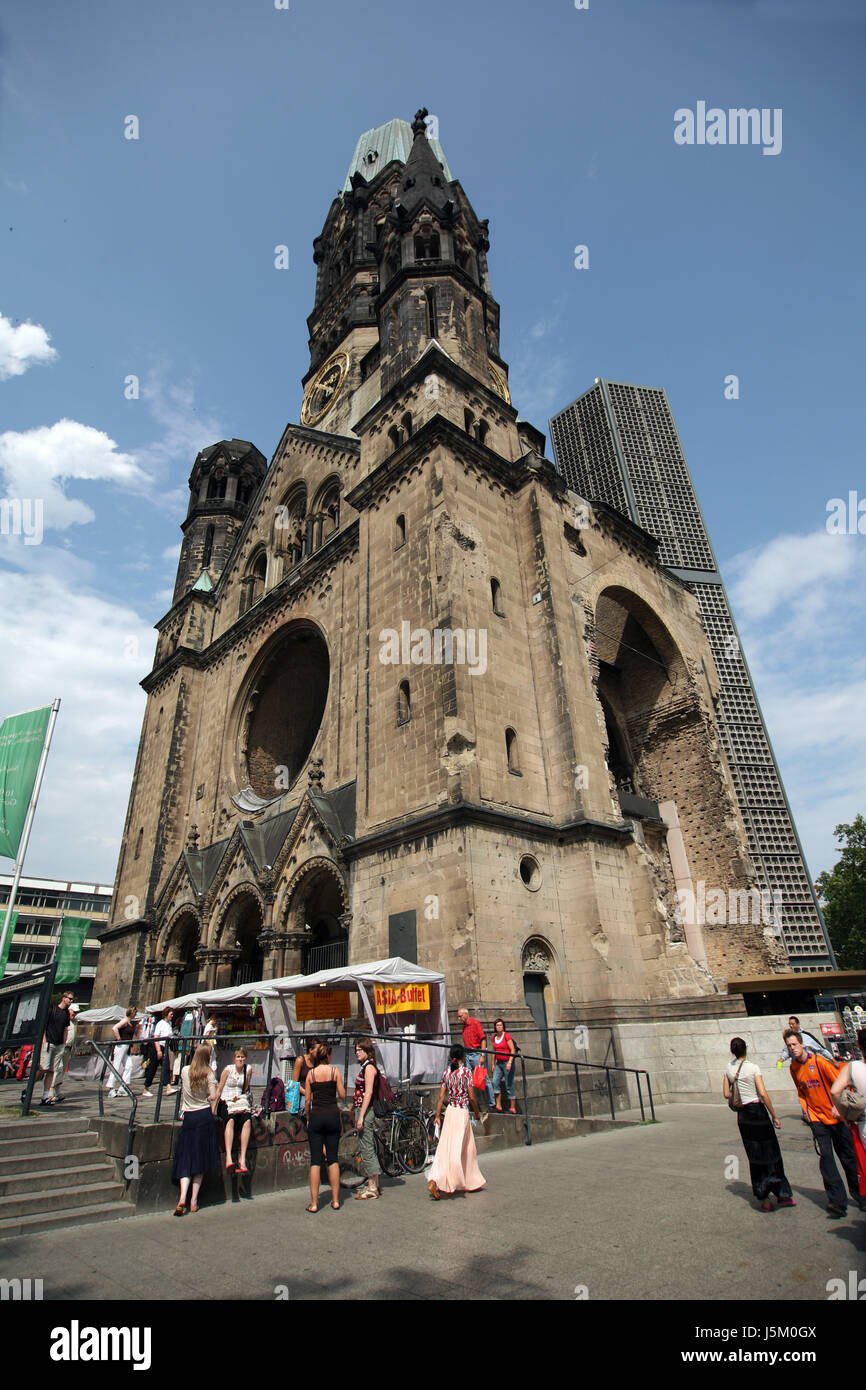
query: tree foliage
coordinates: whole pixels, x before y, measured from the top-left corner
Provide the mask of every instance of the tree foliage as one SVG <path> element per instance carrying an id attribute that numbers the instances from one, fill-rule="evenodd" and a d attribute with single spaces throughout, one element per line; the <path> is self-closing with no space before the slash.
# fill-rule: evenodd
<path id="1" fill-rule="evenodd" d="M 866 819 L 859 814 L 851 824 L 839 824 L 833 834 L 843 844 L 839 861 L 831 871 L 822 873 L 816 883 L 827 927 L 840 969 L 866 969 Z"/>

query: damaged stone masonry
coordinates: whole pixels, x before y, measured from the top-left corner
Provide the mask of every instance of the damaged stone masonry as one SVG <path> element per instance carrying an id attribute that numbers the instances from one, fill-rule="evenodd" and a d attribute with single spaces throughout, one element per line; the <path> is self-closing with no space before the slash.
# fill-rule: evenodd
<path id="1" fill-rule="evenodd" d="M 402 954 L 446 973 L 450 1001 L 513 1022 L 671 1018 L 678 1008 L 726 1011 L 718 996 L 728 978 L 784 967 L 785 951 L 760 922 L 689 921 L 677 905 L 702 882 L 727 895 L 758 892 L 715 718 L 719 681 L 695 597 L 660 563 L 654 538 L 614 509 L 576 496 L 544 455 L 544 436 L 513 408 L 488 271 L 489 226 L 479 219 L 420 114 L 364 133 L 314 249 L 316 280 L 301 422 L 287 426 L 269 464 L 253 443 L 234 438 L 210 445 L 194 460 L 173 604 L 161 621 L 118 868 L 111 926 L 104 936 L 93 1003 L 149 1003 L 181 992 Z M 398 662 L 383 660 L 383 633 L 395 637 Z M 419 633 L 430 643 L 430 661 L 411 656 Z"/>

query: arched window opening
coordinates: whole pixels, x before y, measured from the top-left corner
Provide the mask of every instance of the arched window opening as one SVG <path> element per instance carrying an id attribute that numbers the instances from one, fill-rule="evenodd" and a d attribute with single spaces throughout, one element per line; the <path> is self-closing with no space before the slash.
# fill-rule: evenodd
<path id="1" fill-rule="evenodd" d="M 144 829 L 140 828 L 137 838 L 134 857 L 137 861 L 140 857 L 142 848 Z"/>
<path id="2" fill-rule="evenodd" d="M 275 547 L 279 553 L 285 554 L 290 568 L 299 563 L 308 553 L 307 492 L 303 486 L 290 492 L 276 511 L 274 531 Z"/>
<path id="3" fill-rule="evenodd" d="M 247 611 L 262 598 L 264 593 L 267 568 L 267 553 L 261 550 L 254 560 L 242 584 L 240 614 Z"/>
<path id="4" fill-rule="evenodd" d="M 473 412 L 467 408 L 464 411 L 464 426 L 466 433 L 472 435 L 474 431 L 475 418 Z"/>
<path id="5" fill-rule="evenodd" d="M 398 725 L 408 723 L 411 717 L 411 705 L 410 686 L 408 680 L 404 680 L 400 682 L 398 689 L 398 712 L 397 721 Z"/>
<path id="6" fill-rule="evenodd" d="M 404 545 L 406 540 L 406 523 L 405 516 L 402 514 L 396 518 L 395 529 L 395 549 L 398 549 Z"/>
<path id="7" fill-rule="evenodd" d="M 400 448 L 404 441 L 402 431 L 397 425 L 390 427 L 388 434 L 394 450 Z"/>
<path id="8" fill-rule="evenodd" d="M 509 773 L 516 775 L 521 775 L 519 767 L 518 752 L 518 741 L 516 731 L 512 728 L 507 728 L 505 737 L 508 768 Z"/>
<path id="9" fill-rule="evenodd" d="M 402 430 L 405 437 L 407 439 L 411 438 L 412 432 L 412 415 L 408 412 L 403 415 L 401 422 Z"/>
<path id="10" fill-rule="evenodd" d="M 340 498 L 339 482 L 335 480 L 324 486 L 314 506 L 312 522 L 312 549 L 317 550 L 325 540 L 339 528 Z"/>
<path id="11" fill-rule="evenodd" d="M 429 288 L 425 292 L 427 324 L 427 336 L 431 339 L 437 337 L 437 325 L 436 308 L 435 289 Z"/>
<path id="12" fill-rule="evenodd" d="M 439 259 L 441 254 L 440 238 L 438 233 L 431 228 L 427 228 L 415 234 L 414 239 L 414 255 L 416 261 Z"/>
<path id="13" fill-rule="evenodd" d="M 224 475 L 220 477 L 212 476 L 209 482 L 207 496 L 207 500 L 224 500 L 226 495 L 227 481 L 227 477 Z"/>
<path id="14" fill-rule="evenodd" d="M 487 421 L 483 420 L 479 420 L 475 427 L 475 438 L 480 444 L 484 444 L 489 430 L 489 425 Z"/>
<path id="15" fill-rule="evenodd" d="M 502 617 L 504 616 L 504 612 L 502 608 L 501 587 L 499 581 L 495 578 L 491 578 L 491 588 L 492 610 L 495 615 Z"/>
<path id="16" fill-rule="evenodd" d="M 209 525 L 206 529 L 202 557 L 202 567 L 207 568 L 211 562 L 215 529 L 213 525 Z"/>

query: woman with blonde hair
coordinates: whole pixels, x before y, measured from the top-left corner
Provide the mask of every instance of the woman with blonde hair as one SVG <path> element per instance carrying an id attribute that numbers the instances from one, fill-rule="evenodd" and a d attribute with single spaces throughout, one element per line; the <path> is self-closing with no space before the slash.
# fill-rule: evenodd
<path id="1" fill-rule="evenodd" d="M 187 1195 L 191 1185 L 190 1212 L 195 1213 L 198 1209 L 198 1197 L 204 1173 L 219 1167 L 214 1114 L 216 1108 L 217 1084 L 210 1067 L 210 1049 L 201 1044 L 196 1050 L 191 1063 L 182 1069 L 181 1076 L 183 1121 L 172 1167 L 172 1179 L 180 1181 L 180 1199 L 174 1211 L 174 1216 L 182 1216 L 185 1210 Z"/>
<path id="2" fill-rule="evenodd" d="M 235 1050 L 233 1065 L 224 1068 L 217 1091 L 216 1102 L 218 1107 L 222 1099 L 226 1105 L 224 1138 L 226 1159 L 225 1167 L 230 1172 L 233 1168 L 232 1153 L 235 1120 L 237 1120 L 240 1132 L 240 1161 L 236 1170 L 239 1175 L 247 1174 L 246 1155 L 251 1133 L 252 1109 L 252 1099 L 250 1089 L 252 1068 L 247 1065 L 247 1052 L 243 1047 Z"/>

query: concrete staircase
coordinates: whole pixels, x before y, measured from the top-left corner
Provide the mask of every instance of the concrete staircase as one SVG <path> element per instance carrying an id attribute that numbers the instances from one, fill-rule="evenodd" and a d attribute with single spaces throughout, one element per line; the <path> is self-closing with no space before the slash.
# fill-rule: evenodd
<path id="1" fill-rule="evenodd" d="M 135 1207 L 125 1199 L 125 1183 L 117 1178 L 117 1168 L 89 1127 L 88 1116 L 49 1117 L 38 1114 L 28 1119 L 0 1121 L 0 1239 L 60 1227 L 119 1219 L 134 1215 Z"/>

